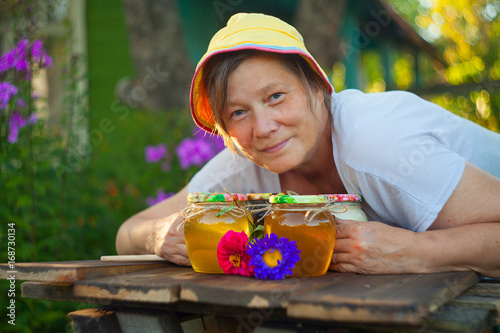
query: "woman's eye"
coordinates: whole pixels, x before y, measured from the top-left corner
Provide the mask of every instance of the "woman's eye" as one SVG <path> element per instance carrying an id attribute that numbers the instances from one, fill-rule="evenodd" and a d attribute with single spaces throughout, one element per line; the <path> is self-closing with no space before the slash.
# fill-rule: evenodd
<path id="1" fill-rule="evenodd" d="M 275 100 L 279 99 L 282 95 L 282 93 L 278 93 L 280 92 L 276 93 L 275 93 L 271 95 L 271 100 Z"/>
<path id="2" fill-rule="evenodd" d="M 242 110 L 237 110 L 232 113 L 232 117 L 238 117 L 244 114 L 244 111 Z"/>

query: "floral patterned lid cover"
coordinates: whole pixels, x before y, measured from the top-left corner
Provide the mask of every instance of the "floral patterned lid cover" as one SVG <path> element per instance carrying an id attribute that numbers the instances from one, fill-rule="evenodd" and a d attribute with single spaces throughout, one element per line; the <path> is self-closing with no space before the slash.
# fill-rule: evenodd
<path id="1" fill-rule="evenodd" d="M 211 193 L 196 192 L 192 193 L 189 193 L 187 198 L 189 202 L 195 203 L 210 202 L 231 202 L 235 200 L 238 201 L 247 201 L 247 197 L 246 194 L 238 193 Z"/>
<path id="2" fill-rule="evenodd" d="M 336 202 L 361 202 L 362 198 L 359 194 L 331 194 L 309 195 L 290 195 L 280 194 L 278 195 L 272 195 L 268 198 L 270 203 L 279 203 L 298 204 L 303 203 L 316 204 Z"/>
<path id="3" fill-rule="evenodd" d="M 284 195 L 284 193 L 247 193 L 246 196 L 247 196 L 247 200 L 252 201 L 268 201 L 271 195 Z"/>

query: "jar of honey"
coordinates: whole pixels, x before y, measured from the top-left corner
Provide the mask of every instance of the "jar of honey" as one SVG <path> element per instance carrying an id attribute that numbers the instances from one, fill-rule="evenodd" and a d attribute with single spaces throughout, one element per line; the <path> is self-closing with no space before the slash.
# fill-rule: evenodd
<path id="1" fill-rule="evenodd" d="M 295 267 L 292 271 L 294 277 L 307 277 L 320 276 L 325 274 L 329 268 L 334 249 L 336 229 L 334 217 L 328 210 L 327 205 L 330 201 L 327 197 L 320 195 L 277 195 L 269 197 L 269 200 L 272 205 L 270 213 L 265 218 L 264 224 L 265 234 L 275 233 L 279 237 L 286 237 L 291 241 L 295 241 L 297 246 L 300 251 L 300 260 L 296 263 Z"/>
<path id="2" fill-rule="evenodd" d="M 189 193 L 188 198 L 189 206 L 183 211 L 184 225 L 184 235 L 188 256 L 195 271 L 201 273 L 224 273 L 218 262 L 217 255 L 217 246 L 221 239 L 227 231 L 232 230 L 236 232 L 244 231 L 248 235 L 251 229 L 252 218 L 249 212 L 245 209 L 246 195 L 242 194 L 212 193 Z"/>
<path id="3" fill-rule="evenodd" d="M 337 218 L 349 220 L 363 221 L 367 221 L 367 217 L 365 213 L 362 209 L 362 197 L 357 194 L 326 194 L 325 196 L 328 200 L 328 208 L 331 213 Z"/>

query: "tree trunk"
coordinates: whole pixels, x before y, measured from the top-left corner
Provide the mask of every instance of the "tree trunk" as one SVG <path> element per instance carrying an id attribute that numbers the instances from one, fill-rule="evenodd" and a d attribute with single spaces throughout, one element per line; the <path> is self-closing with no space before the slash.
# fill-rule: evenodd
<path id="1" fill-rule="evenodd" d="M 145 1 L 123 0 L 127 24 L 129 29 L 130 45 L 132 57 L 136 70 L 137 77 L 132 79 L 123 79 L 117 86 L 117 94 L 120 99 L 133 107 L 148 109 L 163 109 L 188 107 L 189 99 L 189 86 L 194 70 L 185 47 L 181 28 L 180 15 L 174 0 L 155 0 Z"/>
<path id="2" fill-rule="evenodd" d="M 346 10 L 346 0 L 300 0 L 298 4 L 294 21 L 294 25 L 303 37 L 309 51 L 315 58 L 318 63 L 328 72 L 333 64 L 337 61 L 342 59 L 342 52 L 340 46 L 340 32 L 343 20 Z"/>

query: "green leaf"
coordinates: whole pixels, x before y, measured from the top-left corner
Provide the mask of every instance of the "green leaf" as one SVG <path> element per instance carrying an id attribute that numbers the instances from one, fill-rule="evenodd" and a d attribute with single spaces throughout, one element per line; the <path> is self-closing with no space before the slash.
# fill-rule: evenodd
<path id="1" fill-rule="evenodd" d="M 259 239 L 263 238 L 265 233 L 264 230 L 264 226 L 262 225 L 258 225 L 258 226 L 254 228 L 249 237 L 249 241 L 251 241 L 254 239 Z"/>
<path id="2" fill-rule="evenodd" d="M 224 215 L 226 213 L 233 209 L 234 205 L 230 205 L 232 206 L 225 207 L 222 209 L 221 210 L 221 211 L 216 214 L 216 217 L 220 217 Z"/>

